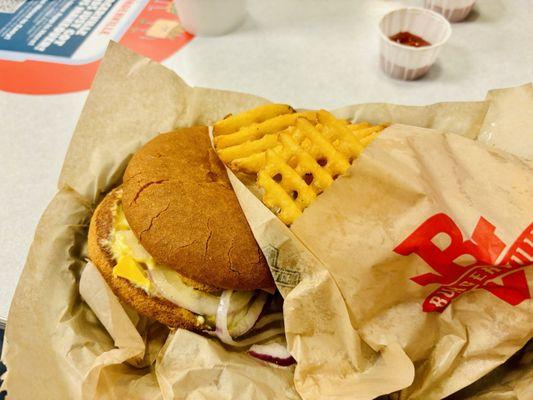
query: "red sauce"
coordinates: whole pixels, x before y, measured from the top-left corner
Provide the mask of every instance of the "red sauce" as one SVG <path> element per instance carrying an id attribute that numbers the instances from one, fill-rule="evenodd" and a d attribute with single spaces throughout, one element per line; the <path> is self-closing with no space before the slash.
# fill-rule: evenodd
<path id="1" fill-rule="evenodd" d="M 400 32 L 392 36 L 390 36 L 390 40 L 400 44 L 415 47 L 421 47 L 428 46 L 431 44 L 425 40 L 421 37 L 413 34 L 409 32 Z"/>

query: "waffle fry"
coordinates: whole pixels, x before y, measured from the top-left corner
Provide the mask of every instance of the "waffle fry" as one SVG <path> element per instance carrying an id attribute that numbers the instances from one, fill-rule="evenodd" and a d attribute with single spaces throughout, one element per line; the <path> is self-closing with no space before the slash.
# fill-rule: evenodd
<path id="1" fill-rule="evenodd" d="M 377 137 L 381 131 L 380 129 L 379 131 L 375 131 L 368 135 L 360 139 L 360 143 L 365 147 Z M 384 129 L 383 127 L 382 129 Z"/>
<path id="2" fill-rule="evenodd" d="M 278 146 L 280 142 L 276 142 L 278 134 L 282 131 L 295 124 L 298 118 L 304 118 L 316 123 L 317 117 L 315 112 L 304 112 L 280 115 L 262 122 L 243 127 L 237 131 L 226 135 L 220 135 L 214 138 L 215 147 L 220 157 L 232 170 L 252 174 L 256 174 L 265 163 L 265 151 Z"/>
<path id="3" fill-rule="evenodd" d="M 332 143 L 334 147 L 346 157 L 347 157 L 350 164 L 363 150 L 363 147 L 347 126 L 343 124 L 331 114 L 323 109 L 318 112 L 318 119 L 322 126 L 324 131 L 327 131 L 326 135 Z"/>
<path id="4" fill-rule="evenodd" d="M 308 151 L 327 172 L 335 179 L 349 168 L 350 164 L 349 160 L 339 151 L 332 144 L 320 131 L 307 121 L 303 120 L 299 120 L 297 124 L 298 129 L 305 137 L 301 144 L 304 150 Z M 294 136 L 298 137 L 298 133 Z"/>
<path id="5" fill-rule="evenodd" d="M 257 178 L 257 186 L 263 190 L 263 202 L 287 225 L 292 224 L 315 199 L 341 175 L 345 173 L 351 164 L 361 153 L 364 149 L 386 126 L 382 125 L 373 126 L 367 122 L 352 124 L 345 120 L 338 119 L 325 110 L 304 112 L 296 112 L 288 106 L 276 104 L 261 107 L 230 117 L 216 124 L 214 141 L 215 147 L 222 161 L 234 171 L 255 174 Z"/>
<path id="6" fill-rule="evenodd" d="M 267 104 L 241 113 L 233 116 L 230 116 L 216 123 L 213 128 L 213 135 L 216 136 L 231 134 L 243 127 L 262 122 L 280 115 L 295 113 L 294 109 L 288 105 L 282 104 Z"/>
<path id="7" fill-rule="evenodd" d="M 303 210 L 315 200 L 316 196 L 331 184 L 335 178 L 346 171 L 350 164 L 347 157 L 337 150 L 320 131 L 307 120 L 301 118 L 296 121 L 295 128 L 280 133 L 279 137 L 282 147 L 277 151 L 271 149 L 266 152 L 265 164 L 258 174 L 257 185 L 264 190 L 263 202 L 276 213 L 281 220 L 288 225 L 292 224 L 301 214 Z"/>
<path id="8" fill-rule="evenodd" d="M 349 129 L 353 132 L 358 130 L 366 128 L 371 127 L 371 124 L 365 121 L 356 123 L 349 124 L 347 125 Z"/>
<path id="9" fill-rule="evenodd" d="M 244 158 L 261 153 L 265 152 L 265 151 L 278 145 L 279 143 L 277 134 L 265 134 L 262 138 L 252 141 L 248 141 L 232 146 L 220 149 L 218 152 L 220 159 L 227 164 L 236 159 L 244 157 Z"/>
<path id="10" fill-rule="evenodd" d="M 266 152 L 262 152 L 248 156 L 232 160 L 228 165 L 232 170 L 242 172 L 246 174 L 254 174 L 258 173 L 260 169 L 264 166 L 266 158 Z"/>
<path id="11" fill-rule="evenodd" d="M 369 125 L 357 124 L 352 124 L 354 125 L 349 125 L 348 127 L 352 132 L 355 137 L 360 140 L 361 139 L 370 135 L 374 133 L 378 133 L 380 132 L 388 126 L 384 124 L 372 126 L 368 124 Z M 359 125 L 364 125 L 362 126 L 357 126 Z"/>
<path id="12" fill-rule="evenodd" d="M 263 196 L 263 201 L 284 223 L 288 225 L 302 214 L 302 212 L 296 205 L 291 197 L 286 193 L 282 187 L 278 184 L 265 172 L 259 172 L 257 179 L 257 185 L 265 189 L 265 193 Z"/>
<path id="13" fill-rule="evenodd" d="M 298 113 L 286 114 L 275 117 L 259 123 L 243 127 L 237 131 L 226 135 L 221 135 L 214 137 L 215 148 L 221 149 L 241 144 L 245 142 L 257 140 L 268 134 L 277 133 L 295 124 L 296 120 L 303 117 L 316 122 L 316 113 L 312 112 L 304 112 L 302 113 Z"/>
<path id="14" fill-rule="evenodd" d="M 282 150 L 279 151 L 289 163 L 289 164 L 303 180 L 308 185 L 312 188 L 317 195 L 319 194 L 333 182 L 332 176 L 320 166 L 313 156 L 304 150 L 302 148 L 293 138 L 291 132 L 283 133 L 280 134 L 280 140 L 282 144 Z"/>

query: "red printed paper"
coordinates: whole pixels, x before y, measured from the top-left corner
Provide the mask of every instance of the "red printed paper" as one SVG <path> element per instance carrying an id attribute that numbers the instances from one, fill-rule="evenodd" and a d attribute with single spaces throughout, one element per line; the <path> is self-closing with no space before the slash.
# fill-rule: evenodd
<path id="1" fill-rule="evenodd" d="M 533 224 L 532 222 L 506 251 L 507 245 L 497 236 L 496 227 L 481 216 L 469 239 L 465 240 L 460 229 L 448 215 L 441 213 L 431 217 L 424 222 L 399 245 L 393 250 L 397 253 L 406 256 L 414 253 L 424 260 L 434 271 L 413 277 L 411 280 L 422 286 L 433 284 L 440 285 L 424 300 L 423 307 L 424 312 L 442 312 L 452 301 L 463 293 L 475 289 L 483 289 L 514 306 L 531 297 L 524 270 L 526 266 L 531 265 L 533 260 Z M 501 283 L 494 282 L 495 278 L 501 278 Z M 440 243 L 435 239 L 441 234 Z M 447 241 L 446 246 L 441 244 Z"/>

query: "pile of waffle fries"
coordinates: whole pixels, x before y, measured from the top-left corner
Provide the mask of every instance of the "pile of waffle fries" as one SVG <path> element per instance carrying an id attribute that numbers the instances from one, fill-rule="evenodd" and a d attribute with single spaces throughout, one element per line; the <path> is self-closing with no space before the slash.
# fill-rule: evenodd
<path id="1" fill-rule="evenodd" d="M 290 106 L 282 104 L 269 104 L 235 115 L 231 115 L 215 124 L 213 130 L 215 148 L 221 160 L 232 170 L 236 172 L 256 175 L 257 184 L 263 191 L 262 201 L 287 225 L 292 224 L 315 199 L 321 193 L 346 171 L 363 150 L 387 125 L 371 125 L 367 122 L 353 123 L 336 118 L 326 110 L 297 112 Z"/>

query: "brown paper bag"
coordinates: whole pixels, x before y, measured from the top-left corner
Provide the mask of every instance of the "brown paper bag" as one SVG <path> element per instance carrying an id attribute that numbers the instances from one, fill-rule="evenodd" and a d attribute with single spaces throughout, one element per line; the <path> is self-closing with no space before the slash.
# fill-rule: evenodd
<path id="1" fill-rule="evenodd" d="M 527 400 L 533 398 L 533 341 L 530 341 L 523 349 L 514 355 L 502 365 L 478 381 L 466 388 L 447 398 L 446 400 Z"/>
<path id="2" fill-rule="evenodd" d="M 415 380 L 415 388 L 404 394 L 416 393 L 416 385 L 433 384 L 429 363 L 421 364 L 432 332 L 425 333 L 426 344 L 419 347 L 412 342 L 420 330 L 419 320 L 437 318 L 418 312 L 410 331 L 402 333 L 390 328 L 387 335 L 373 334 L 371 328 L 382 329 L 380 323 L 366 314 L 356 315 L 353 311 L 369 311 L 369 300 L 352 305 L 342 276 L 317 252 L 308 250 L 306 231 L 288 230 L 236 179 L 232 179 L 245 211 L 269 260 L 279 288 L 286 297 L 285 318 L 291 350 L 300 360 L 295 376 L 293 368 L 273 368 L 243 354 L 225 350 L 218 342 L 179 329 L 164 341 L 165 333 L 148 334 L 142 320 L 120 307 L 98 275 L 84 274 L 86 230 L 91 211 L 104 194 L 119 182 L 130 155 L 142 144 L 159 132 L 194 124 L 209 124 L 227 114 L 255 106 L 266 101 L 250 95 L 190 87 L 169 70 L 116 44 L 111 44 L 98 72 L 70 145 L 59 184 L 60 189 L 41 220 L 10 311 L 3 358 L 8 367 L 4 385 L 12 399 L 44 398 L 99 399 L 129 398 L 133 399 L 298 398 L 294 384 L 303 398 L 370 398 L 407 387 Z M 354 106 L 338 111 L 342 115 L 368 119 L 372 122 L 392 121 L 444 130 L 473 138 L 478 136 L 491 101 L 474 103 L 444 103 L 427 107 L 413 107 L 378 104 Z M 499 357 L 491 357 L 488 364 L 497 365 L 515 351 L 519 341 L 513 339 Z M 415 288 L 407 294 L 423 293 L 425 288 Z M 461 386 L 447 383 L 445 391 Z M 312 223 L 305 214 L 301 221 Z M 452 332 L 446 338 L 454 343 Z M 376 273 L 384 274 L 379 264 Z M 497 110 L 491 117 L 498 120 Z"/>
<path id="3" fill-rule="evenodd" d="M 533 152 L 531 128 L 533 103 L 533 84 L 530 83 L 516 88 L 494 90 L 490 92 L 487 97 L 489 104 L 482 126 L 478 135 L 478 140 L 484 142 L 490 146 L 498 148 L 514 154 L 526 159 L 533 159 Z"/>
<path id="4" fill-rule="evenodd" d="M 493 150 L 457 135 L 441 134 L 414 127 L 396 125 L 387 129 L 356 161 L 347 175 L 340 178 L 310 206 L 289 230 L 256 200 L 242 187 L 234 186 L 260 245 L 276 254 L 275 277 L 278 285 L 287 285 L 284 311 L 289 349 L 298 361 L 295 377 L 296 388 L 306 398 L 368 398 L 402 389 L 400 399 L 440 399 L 475 381 L 506 360 L 533 336 L 533 306 L 528 286 L 533 280 L 533 270 L 524 261 L 508 267 L 499 256 L 521 257 L 515 247 L 531 252 L 529 245 L 533 227 L 533 165 L 514 156 Z M 441 250 L 431 242 L 436 238 L 440 241 Z"/>

